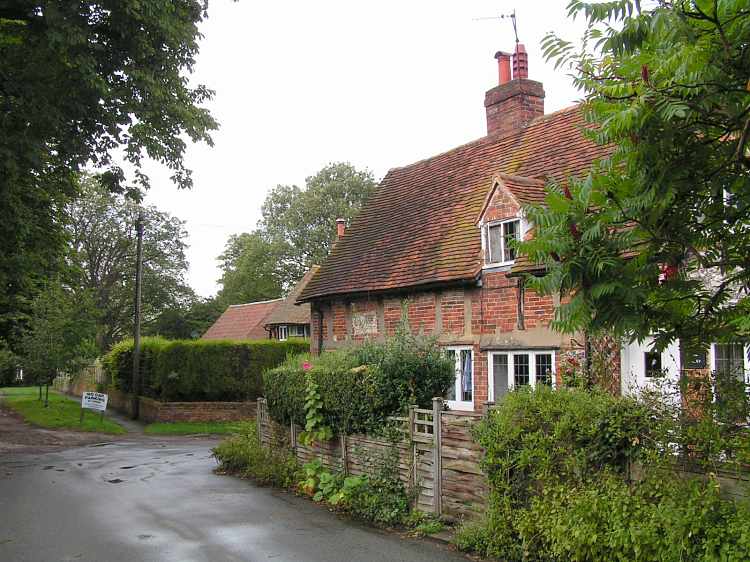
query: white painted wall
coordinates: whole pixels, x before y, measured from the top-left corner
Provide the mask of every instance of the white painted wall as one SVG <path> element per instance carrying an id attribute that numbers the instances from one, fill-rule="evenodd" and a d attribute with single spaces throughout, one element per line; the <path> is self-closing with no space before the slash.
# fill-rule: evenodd
<path id="1" fill-rule="evenodd" d="M 652 350 L 653 340 L 649 338 L 642 342 L 633 342 L 622 346 L 621 353 L 621 390 L 623 395 L 635 395 L 644 389 L 656 389 L 658 385 L 669 384 L 675 385 L 679 382 L 680 364 L 679 342 L 672 342 L 661 354 L 661 360 L 662 368 L 667 371 L 667 376 L 663 379 L 646 378 L 645 373 L 645 363 L 644 354 Z"/>

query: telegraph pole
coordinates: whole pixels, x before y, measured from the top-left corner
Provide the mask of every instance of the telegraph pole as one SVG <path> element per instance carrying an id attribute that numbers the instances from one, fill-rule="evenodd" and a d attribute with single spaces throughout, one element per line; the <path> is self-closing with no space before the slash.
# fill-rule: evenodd
<path id="1" fill-rule="evenodd" d="M 132 407 L 132 418 L 136 420 L 139 416 L 139 398 L 141 391 L 140 356 L 141 349 L 140 341 L 141 319 L 141 299 L 142 277 L 143 251 L 143 238 L 144 224 L 143 211 L 139 204 L 138 216 L 136 225 L 137 237 L 136 280 L 135 288 L 134 317 L 134 336 L 133 365 L 132 386 L 131 391 L 133 392 Z"/>

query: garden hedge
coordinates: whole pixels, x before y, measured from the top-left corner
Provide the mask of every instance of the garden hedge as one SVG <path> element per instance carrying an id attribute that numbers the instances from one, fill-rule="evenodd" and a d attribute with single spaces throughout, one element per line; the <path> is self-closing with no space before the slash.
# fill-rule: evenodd
<path id="1" fill-rule="evenodd" d="M 142 395 L 162 401 L 227 401 L 252 400 L 262 395 L 262 371 L 278 366 L 289 354 L 298 354 L 309 349 L 309 343 L 302 340 L 290 340 L 283 342 L 269 340 L 251 341 L 207 340 L 168 340 L 157 337 L 143 338 L 141 345 L 141 359 Z M 104 359 L 104 367 L 114 387 L 128 393 L 132 392 L 132 365 L 133 339 L 117 343 Z"/>
<path id="2" fill-rule="evenodd" d="M 326 425 L 338 433 L 346 434 L 371 432 L 382 427 L 389 416 L 405 412 L 409 405 L 413 404 L 430 409 L 433 396 L 444 396 L 455 377 L 453 364 L 442 352 L 434 339 L 424 338 L 401 331 L 384 343 L 367 343 L 359 347 L 328 352 L 314 358 L 306 354 L 290 358 L 280 366 L 265 373 L 263 385 L 270 416 L 278 422 L 286 425 L 292 420 L 300 426 L 305 426 L 306 371 L 310 374 L 317 385 L 322 402 L 322 414 Z"/>

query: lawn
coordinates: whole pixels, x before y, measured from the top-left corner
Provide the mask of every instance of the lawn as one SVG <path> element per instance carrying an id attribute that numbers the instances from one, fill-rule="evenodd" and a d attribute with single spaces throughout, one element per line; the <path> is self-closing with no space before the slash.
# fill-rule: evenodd
<path id="1" fill-rule="evenodd" d="M 207 434 L 230 434 L 249 430 L 248 426 L 255 427 L 255 421 L 234 421 L 232 422 L 175 422 L 167 423 L 163 422 L 150 424 L 145 428 L 145 432 L 149 434 L 174 435 Z"/>
<path id="2" fill-rule="evenodd" d="M 86 410 L 83 423 L 80 423 L 80 404 L 50 389 L 49 398 L 49 405 L 46 409 L 43 402 L 38 401 L 39 392 L 37 387 L 7 387 L 0 389 L 0 394 L 4 403 L 24 417 L 25 421 L 41 427 L 55 429 L 67 429 L 79 431 L 98 432 L 113 434 L 123 434 L 127 431 L 118 424 L 105 416 L 104 421 L 100 421 L 99 413 Z"/>

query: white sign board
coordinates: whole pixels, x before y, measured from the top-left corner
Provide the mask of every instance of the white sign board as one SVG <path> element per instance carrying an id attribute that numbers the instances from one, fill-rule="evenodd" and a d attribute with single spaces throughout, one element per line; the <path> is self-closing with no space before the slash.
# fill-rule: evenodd
<path id="1" fill-rule="evenodd" d="M 108 395 L 103 393 L 95 392 L 83 392 L 81 406 L 83 408 L 104 412 L 106 409 L 108 399 Z"/>

